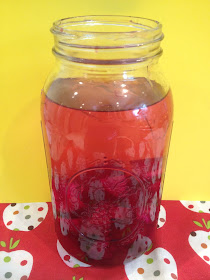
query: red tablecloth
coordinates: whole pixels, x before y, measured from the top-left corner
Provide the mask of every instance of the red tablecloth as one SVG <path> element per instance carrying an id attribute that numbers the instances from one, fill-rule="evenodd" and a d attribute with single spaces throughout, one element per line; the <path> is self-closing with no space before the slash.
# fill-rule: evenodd
<path id="1" fill-rule="evenodd" d="M 162 201 L 158 224 L 157 239 L 155 243 L 147 253 L 127 264 L 111 268 L 90 267 L 68 255 L 57 240 L 54 230 L 54 224 L 51 203 L 44 203 L 0 204 L 0 280 L 8 279 L 12 280 L 90 280 L 94 279 L 101 280 L 169 280 L 173 279 L 186 280 L 210 280 L 210 202 L 198 201 L 200 202 L 184 201 Z"/>

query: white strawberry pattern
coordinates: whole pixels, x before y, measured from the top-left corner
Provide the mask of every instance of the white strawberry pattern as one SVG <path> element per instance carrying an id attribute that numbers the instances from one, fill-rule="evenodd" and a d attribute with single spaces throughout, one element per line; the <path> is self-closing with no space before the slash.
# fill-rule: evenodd
<path id="1" fill-rule="evenodd" d="M 210 201 L 190 201 L 182 200 L 180 201 L 183 206 L 190 210 L 194 212 L 201 213 L 210 213 Z"/>
<path id="2" fill-rule="evenodd" d="M 24 250 L 15 250 L 17 251 L 8 252 L 4 251 L 0 251 L 0 279 L 2 280 L 6 279 L 15 280 L 26 280 L 28 279 L 32 269 L 33 263 L 33 256 L 28 252 Z M 9 250 L 11 250 L 15 249 L 18 245 L 20 241 L 21 240 L 18 240 L 13 243 L 13 238 L 10 238 Z M 0 243 L 1 247 L 5 248 L 7 247 L 5 242 L 4 241 L 0 241 Z"/>
<path id="3" fill-rule="evenodd" d="M 101 260 L 105 254 L 106 244 L 105 242 L 97 242 L 93 240 L 85 238 L 81 236 L 79 238 L 80 245 L 80 249 L 84 252 L 86 253 L 87 257 L 88 257 L 95 260 Z"/>
<path id="4" fill-rule="evenodd" d="M 89 267 L 91 266 L 87 264 L 82 262 L 70 255 L 68 253 L 63 247 L 60 243 L 58 239 L 57 241 L 57 249 L 60 256 L 64 263 L 68 266 L 72 268 L 81 267 Z"/>
<path id="5" fill-rule="evenodd" d="M 162 248 L 157 248 L 150 253 L 151 254 L 145 255 L 145 254 L 137 258 L 132 261 L 125 264 L 125 271 L 127 276 L 129 280 L 158 280 L 156 279 L 165 280 L 169 280 L 178 279 L 177 266 L 175 261 L 172 255 L 166 250 Z"/>
<path id="6" fill-rule="evenodd" d="M 6 207 L 3 213 L 3 220 L 5 225 L 9 230 L 20 231 L 30 231 L 34 229 L 40 225 L 45 218 L 48 212 L 48 204 L 46 203 L 12 203 Z"/>
<path id="7" fill-rule="evenodd" d="M 191 232 L 191 233 L 188 240 L 191 247 L 201 259 L 205 261 L 209 266 L 210 264 L 210 231 L 209 231 L 197 230 L 199 231 L 195 231 Z M 204 219 L 202 219 L 204 226 L 200 222 L 196 221 L 194 221 L 195 224 L 200 227 L 206 227 L 207 230 L 210 230 L 210 220 L 207 222 L 206 223 Z"/>
<path id="8" fill-rule="evenodd" d="M 131 261 L 136 258 L 139 254 L 143 253 L 148 250 L 149 247 L 151 246 L 152 242 L 150 238 L 143 236 L 140 234 L 139 233 L 136 239 L 129 250 L 128 251 L 127 255 L 125 259 L 124 264 Z"/>
<path id="9" fill-rule="evenodd" d="M 160 209 L 158 220 L 158 224 L 157 227 L 158 229 L 162 227 L 163 227 L 164 223 L 165 225 L 166 219 L 166 210 L 165 209 L 161 204 Z"/>

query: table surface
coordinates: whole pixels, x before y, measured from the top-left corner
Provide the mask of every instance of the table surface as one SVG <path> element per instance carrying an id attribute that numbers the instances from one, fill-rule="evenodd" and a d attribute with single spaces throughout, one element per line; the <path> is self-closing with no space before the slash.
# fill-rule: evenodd
<path id="1" fill-rule="evenodd" d="M 101 280 L 168 280 L 172 279 L 187 280 L 210 280 L 210 202 L 206 201 L 162 201 L 158 222 L 158 227 L 156 240 L 151 249 L 142 256 L 124 265 L 111 268 L 104 268 L 88 266 L 69 255 L 62 247 L 58 241 L 54 229 L 54 224 L 51 203 L 22 203 L 0 204 L 0 279 L 21 280 L 90 280 L 94 279 Z"/>

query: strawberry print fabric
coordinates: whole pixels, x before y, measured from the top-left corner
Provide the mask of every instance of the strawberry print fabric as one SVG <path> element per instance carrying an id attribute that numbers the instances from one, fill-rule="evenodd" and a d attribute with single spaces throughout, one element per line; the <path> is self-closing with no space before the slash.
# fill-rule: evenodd
<path id="1" fill-rule="evenodd" d="M 0 280 L 10 279 L 11 280 L 36 280 L 40 279 L 63 280 L 157 280 L 171 280 L 175 279 L 184 280 L 205 280 L 210 279 L 210 202 L 204 201 L 162 201 L 157 227 L 156 242 L 152 245 L 150 240 L 146 240 L 145 237 L 139 236 L 129 251 L 124 262 L 121 266 L 109 268 L 94 267 L 78 260 L 69 254 L 61 245 L 56 236 L 54 229 L 54 221 L 51 203 L 22 203 L 0 204 Z M 148 248 L 146 253 L 138 258 L 132 257 L 133 250 L 138 250 L 140 245 Z"/>

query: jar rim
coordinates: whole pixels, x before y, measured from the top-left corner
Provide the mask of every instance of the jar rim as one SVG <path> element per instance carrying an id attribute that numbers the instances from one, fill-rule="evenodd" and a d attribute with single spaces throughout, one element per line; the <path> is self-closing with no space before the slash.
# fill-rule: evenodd
<path id="1" fill-rule="evenodd" d="M 162 25 L 159 21 L 147 18 L 122 15 L 89 15 L 85 16 L 81 16 L 69 17 L 58 20 L 54 22 L 52 28 L 49 30 L 55 35 L 61 35 L 66 36 L 70 35 L 75 32 L 81 34 L 92 34 L 97 35 L 118 34 L 129 35 L 147 33 L 152 33 L 162 29 Z M 108 31 L 82 30 L 73 28 L 77 23 L 80 28 L 82 22 L 83 26 L 90 26 L 101 22 L 101 25 L 114 26 L 118 26 L 130 28 L 135 30 L 125 31 Z M 123 25 L 118 21 L 122 21 L 128 24 Z M 107 23 L 109 22 L 104 20 L 112 20 L 112 23 Z"/>

